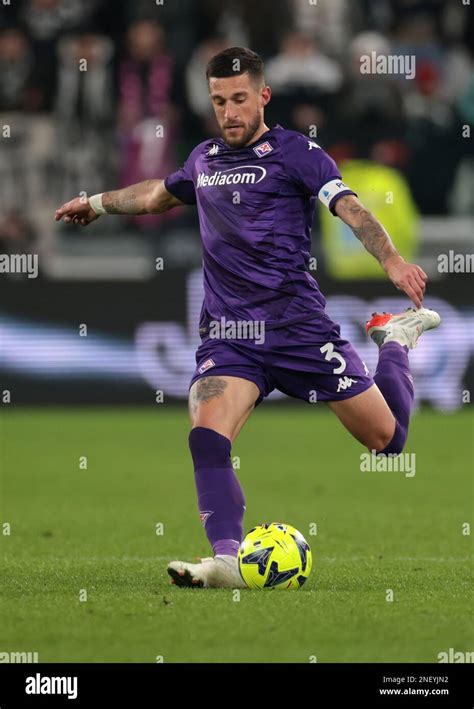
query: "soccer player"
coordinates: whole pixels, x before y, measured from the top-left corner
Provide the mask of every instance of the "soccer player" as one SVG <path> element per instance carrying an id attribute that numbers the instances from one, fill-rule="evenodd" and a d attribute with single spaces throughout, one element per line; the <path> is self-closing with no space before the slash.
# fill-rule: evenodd
<path id="1" fill-rule="evenodd" d="M 191 426 L 189 445 L 194 465 L 199 513 L 214 554 L 196 563 L 172 561 L 167 568 L 173 582 L 180 586 L 244 588 L 238 568 L 237 553 L 243 537 L 244 495 L 231 463 L 231 446 L 254 408 L 275 388 L 297 399 L 326 402 L 348 431 L 364 446 L 378 454 L 398 454 L 404 449 L 414 394 L 407 354 L 424 331 L 439 326 L 439 314 L 422 306 L 427 277 L 421 267 L 406 262 L 398 253 L 385 229 L 343 182 L 335 162 L 313 141 L 300 133 L 264 124 L 264 110 L 271 97 L 271 88 L 265 84 L 262 59 L 248 48 L 228 48 L 212 58 L 207 69 L 210 98 L 223 136 L 203 141 L 190 154 L 183 167 L 165 179 L 152 179 L 119 190 L 71 200 L 56 211 L 55 219 L 86 226 L 103 214 L 137 215 L 161 212 L 185 204 L 197 204 L 203 251 L 204 298 L 198 330 L 202 341 L 196 352 L 196 369 L 190 382 L 189 407 Z M 333 214 L 343 220 L 386 272 L 387 276 L 416 306 L 400 314 L 374 313 L 365 328 L 379 348 L 378 365 L 373 379 L 350 343 L 340 336 L 340 327 L 325 313 L 325 300 L 308 268 L 311 232 L 316 196 Z"/>

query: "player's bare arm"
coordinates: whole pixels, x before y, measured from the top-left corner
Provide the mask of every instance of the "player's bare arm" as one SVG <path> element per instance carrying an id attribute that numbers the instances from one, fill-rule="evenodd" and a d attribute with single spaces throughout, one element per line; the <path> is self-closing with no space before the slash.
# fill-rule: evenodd
<path id="1" fill-rule="evenodd" d="M 65 223 L 71 222 L 85 226 L 97 219 L 101 213 L 120 215 L 140 215 L 161 213 L 175 207 L 184 204 L 165 189 L 163 179 L 150 179 L 118 190 L 107 192 L 88 198 L 78 197 L 62 205 L 55 213 L 55 220 L 60 221 L 63 217 Z M 99 201 L 99 209 L 94 200 Z"/>
<path id="2" fill-rule="evenodd" d="M 336 203 L 335 210 L 337 214 L 351 229 L 367 250 L 378 260 L 390 279 L 398 289 L 403 291 L 410 298 L 417 308 L 421 307 L 426 285 L 427 275 L 418 265 L 406 262 L 397 251 L 390 237 L 380 222 L 364 206 L 356 196 L 352 195 L 342 196 Z"/>

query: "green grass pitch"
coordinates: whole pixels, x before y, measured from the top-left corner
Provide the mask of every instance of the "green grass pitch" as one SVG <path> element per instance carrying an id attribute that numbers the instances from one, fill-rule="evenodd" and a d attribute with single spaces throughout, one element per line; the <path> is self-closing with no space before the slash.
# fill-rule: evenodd
<path id="1" fill-rule="evenodd" d="M 0 481 L 0 652 L 38 652 L 40 662 L 182 662 L 437 662 L 440 651 L 473 651 L 472 612 L 471 538 L 463 524 L 472 522 L 472 417 L 467 409 L 450 415 L 425 410 L 414 415 L 406 452 L 416 453 L 416 474 L 409 478 L 402 472 L 360 472 L 360 456 L 364 451 L 328 411 L 303 405 L 277 408 L 267 403 L 255 411 L 232 450 L 247 500 L 245 530 L 263 521 L 284 521 L 296 526 L 306 537 L 313 551 L 313 571 L 300 591 L 241 591 L 240 595 L 229 589 L 181 589 L 171 586 L 165 567 L 168 560 L 210 555 L 211 551 L 198 517 L 191 460 L 187 447 L 188 421 L 184 407 L 74 409 L 4 409 L 1 426 Z M 82 455 L 87 457 L 87 470 L 79 466 Z"/>

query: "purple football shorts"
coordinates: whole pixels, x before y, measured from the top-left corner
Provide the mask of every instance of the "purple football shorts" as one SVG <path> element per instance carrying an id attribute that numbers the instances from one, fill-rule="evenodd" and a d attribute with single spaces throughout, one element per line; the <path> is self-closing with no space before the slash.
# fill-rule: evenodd
<path id="1" fill-rule="evenodd" d="M 319 313 L 316 318 L 278 328 L 267 330 L 252 339 L 233 338 L 223 337 L 215 337 L 216 332 L 201 335 L 201 343 L 196 352 L 196 368 L 189 386 L 202 377 L 223 375 L 239 377 L 253 381 L 259 389 L 260 394 L 256 402 L 256 406 L 275 389 L 287 395 L 313 403 L 317 401 L 336 401 L 350 398 L 368 389 L 374 382 L 365 365 L 349 342 L 340 337 L 340 326 L 335 323 L 324 313 Z"/>

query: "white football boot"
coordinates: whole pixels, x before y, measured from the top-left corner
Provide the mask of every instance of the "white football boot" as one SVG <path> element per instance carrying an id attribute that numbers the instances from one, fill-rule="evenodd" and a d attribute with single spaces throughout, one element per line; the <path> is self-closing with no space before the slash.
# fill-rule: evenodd
<path id="1" fill-rule="evenodd" d="M 169 563 L 167 570 L 172 579 L 172 583 L 178 586 L 185 587 L 218 588 L 230 588 L 234 589 L 247 588 L 247 586 L 243 580 L 239 570 L 237 557 L 229 555 L 217 555 L 213 557 L 202 558 L 200 562 L 195 564 L 181 561 L 173 561 Z"/>
<path id="2" fill-rule="evenodd" d="M 366 324 L 366 332 L 379 347 L 384 344 L 393 341 L 412 349 L 416 347 L 418 339 L 423 332 L 433 329 L 439 326 L 441 319 L 438 313 L 433 310 L 426 308 L 414 309 L 416 308 L 408 308 L 405 312 L 400 314 L 380 313 L 373 313 L 371 318 Z"/>

